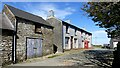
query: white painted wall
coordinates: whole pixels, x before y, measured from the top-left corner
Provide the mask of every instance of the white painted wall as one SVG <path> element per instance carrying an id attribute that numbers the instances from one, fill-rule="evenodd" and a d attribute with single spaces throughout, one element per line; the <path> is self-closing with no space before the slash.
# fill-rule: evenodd
<path id="1" fill-rule="evenodd" d="M 113 42 L 113 48 L 117 47 L 117 43 L 119 42 Z"/>
<path id="2" fill-rule="evenodd" d="M 118 41 L 116 41 L 113 39 L 111 39 L 110 42 L 110 48 L 114 48 L 118 46 L 117 45 Z"/>
<path id="3" fill-rule="evenodd" d="M 65 39 L 65 37 L 69 37 L 69 42 L 68 47 L 65 47 L 65 41 L 63 42 L 64 46 L 63 48 L 66 49 L 71 49 L 71 36 L 73 36 L 73 48 L 84 48 L 84 42 L 82 42 L 82 40 L 86 40 L 84 39 L 85 37 L 88 41 L 89 40 L 88 48 L 89 47 L 91 47 L 91 41 L 92 43 L 91 39 L 92 41 L 92 36 L 91 36 L 87 34 L 84 33 L 86 32 L 81 32 L 80 30 L 76 30 L 76 36 L 75 33 L 75 28 L 71 26 L 68 27 L 68 33 L 66 33 L 66 25 L 63 25 L 63 39 Z M 74 41 L 75 37 L 77 40 L 75 45 Z M 82 36 L 84 37 L 81 37 Z"/>

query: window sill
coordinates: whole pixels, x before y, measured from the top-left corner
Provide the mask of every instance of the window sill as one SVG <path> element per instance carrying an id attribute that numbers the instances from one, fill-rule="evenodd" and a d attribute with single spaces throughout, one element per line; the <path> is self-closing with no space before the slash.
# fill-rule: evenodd
<path id="1" fill-rule="evenodd" d="M 65 34 L 69 34 L 71 33 L 67 33 Z"/>

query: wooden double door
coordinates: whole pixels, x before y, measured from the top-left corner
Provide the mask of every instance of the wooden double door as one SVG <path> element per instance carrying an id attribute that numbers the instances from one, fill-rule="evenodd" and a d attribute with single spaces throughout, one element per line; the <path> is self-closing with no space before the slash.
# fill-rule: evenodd
<path id="1" fill-rule="evenodd" d="M 32 58 L 38 57 L 42 56 L 42 39 L 36 38 L 27 38 L 27 59 Z"/>

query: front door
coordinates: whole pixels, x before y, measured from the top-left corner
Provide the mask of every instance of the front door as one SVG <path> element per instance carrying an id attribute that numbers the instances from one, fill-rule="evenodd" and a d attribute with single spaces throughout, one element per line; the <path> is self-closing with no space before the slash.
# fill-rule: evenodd
<path id="1" fill-rule="evenodd" d="M 28 58 L 33 58 L 42 56 L 42 40 L 37 38 L 27 38 L 27 58 L 30 59 Z"/>
<path id="2" fill-rule="evenodd" d="M 87 50 L 88 48 L 88 41 L 85 41 L 84 44 L 84 46 Z"/>

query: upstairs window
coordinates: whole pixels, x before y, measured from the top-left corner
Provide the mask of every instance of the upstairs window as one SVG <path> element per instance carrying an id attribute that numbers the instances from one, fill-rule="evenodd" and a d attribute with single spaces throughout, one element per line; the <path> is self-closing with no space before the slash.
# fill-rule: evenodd
<path id="1" fill-rule="evenodd" d="M 42 33 L 41 26 L 37 25 L 35 27 L 35 33 L 37 33 L 41 34 Z"/>
<path id="2" fill-rule="evenodd" d="M 66 28 L 66 33 L 69 33 L 69 29 L 67 25 Z"/>
<path id="3" fill-rule="evenodd" d="M 75 37 L 77 34 L 77 29 L 75 29 Z"/>

